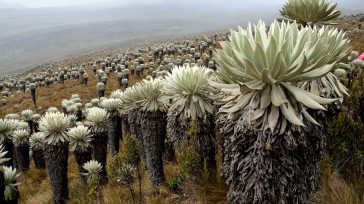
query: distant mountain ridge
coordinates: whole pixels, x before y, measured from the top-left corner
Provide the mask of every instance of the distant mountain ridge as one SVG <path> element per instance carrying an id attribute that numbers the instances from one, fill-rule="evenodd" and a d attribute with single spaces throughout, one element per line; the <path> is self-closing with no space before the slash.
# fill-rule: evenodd
<path id="1" fill-rule="evenodd" d="M 11 3 L 5 2 L 2 0 L 0 0 L 0 9 L 22 9 L 27 8 L 26 6 L 19 4 L 15 3 Z"/>
<path id="2" fill-rule="evenodd" d="M 72 54 L 78 54 L 92 50 L 97 50 L 126 43 L 143 40 L 145 41 L 159 39 L 166 37 L 181 36 L 190 34 L 223 29 L 235 28 L 239 25 L 244 26 L 249 22 L 256 22 L 261 19 L 268 23 L 279 16 L 279 10 L 282 5 L 276 2 L 269 2 L 261 0 L 253 1 L 248 4 L 235 4 L 238 0 L 232 0 L 227 3 L 222 1 L 214 0 L 200 2 L 171 0 L 160 3 L 150 4 L 131 4 L 126 6 L 104 7 L 85 6 L 81 7 L 29 8 L 16 4 L 10 4 L 0 0 L 0 28 L 4 31 L 0 33 L 0 73 L 13 72 L 24 69 L 53 60 L 59 59 Z M 349 4 L 339 4 L 344 14 L 356 13 L 355 8 L 363 8 L 354 4 L 359 0 L 348 0 Z M 220 8 L 224 3 L 224 9 Z"/>

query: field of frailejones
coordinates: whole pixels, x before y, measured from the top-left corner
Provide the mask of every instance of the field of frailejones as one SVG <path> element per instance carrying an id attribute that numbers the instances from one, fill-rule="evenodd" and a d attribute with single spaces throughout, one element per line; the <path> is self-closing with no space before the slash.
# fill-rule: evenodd
<path id="1" fill-rule="evenodd" d="M 139 188 L 141 185 L 142 199 L 145 203 L 227 203 L 227 187 L 220 176 L 215 179 L 207 179 L 202 176 L 198 179 L 184 180 L 182 185 L 177 175 L 181 167 L 174 161 L 169 161 L 165 160 L 163 165 L 166 179 L 166 184 L 159 189 L 160 193 L 156 193 L 152 183 L 149 179 L 144 163 L 140 170 L 141 178 L 133 181 L 131 185 L 135 195 L 135 199 L 139 200 Z M 85 64 L 85 70 L 88 76 L 88 83 L 85 87 L 78 79 L 67 79 L 63 85 L 56 82 L 47 87 L 38 87 L 36 90 L 37 107 L 34 106 L 30 93 L 16 93 L 9 97 L 7 104 L 1 107 L 0 118 L 11 113 L 16 113 L 20 114 L 22 110 L 30 109 L 37 113 L 43 114 L 49 107 L 56 107 L 62 111 L 62 100 L 71 98 L 72 94 L 78 94 L 82 102 L 87 102 L 94 98 L 98 98 L 98 94 L 96 86 L 99 81 L 93 72 L 93 66 L 91 62 L 101 58 L 106 58 L 107 54 L 94 54 L 77 58 L 77 65 Z M 69 194 L 69 203 L 85 203 L 89 202 L 118 203 L 133 203 L 133 199 L 134 195 L 130 193 L 130 186 L 124 186 L 118 185 L 113 182 L 100 187 L 100 191 L 87 188 L 80 183 L 78 168 L 76 163 L 70 151 L 68 162 Z M 314 197 L 312 202 L 323 203 L 362 203 L 364 192 L 358 192 L 358 188 L 364 190 L 364 185 L 363 180 L 356 180 L 363 177 L 344 178 L 337 173 L 334 167 L 327 165 L 326 160 L 322 162 L 321 188 Z M 32 203 L 36 204 L 53 202 L 52 191 L 46 169 L 35 169 L 32 161 L 29 171 L 22 172 L 19 179 L 20 203 Z M 364 50 L 364 31 L 357 29 L 358 23 L 352 22 L 355 16 L 338 20 L 337 27 L 347 30 L 353 49 L 363 53 Z M 107 97 L 114 91 L 121 88 L 116 74 L 109 74 L 107 78 L 107 82 L 105 90 L 105 96 Z M 138 76 L 132 73 L 129 77 L 128 85 L 131 86 L 142 80 L 145 76 Z M 71 67 L 71 62 L 66 60 L 59 63 L 55 63 L 53 66 L 55 70 L 59 67 Z M 217 144 L 216 158 L 217 166 L 221 166 L 221 153 Z M 122 152 L 126 145 L 121 141 L 120 146 Z M 36 76 L 39 72 L 39 68 L 31 72 Z M 112 158 L 108 155 L 108 163 L 112 165 Z M 148 61 L 148 55 L 143 55 L 144 61 Z M 204 50 L 206 57 L 209 53 L 209 49 Z M 219 175 L 219 167 L 216 175 Z M 351 100 L 349 96 L 347 100 Z M 90 197 L 95 198 L 90 200 Z"/>

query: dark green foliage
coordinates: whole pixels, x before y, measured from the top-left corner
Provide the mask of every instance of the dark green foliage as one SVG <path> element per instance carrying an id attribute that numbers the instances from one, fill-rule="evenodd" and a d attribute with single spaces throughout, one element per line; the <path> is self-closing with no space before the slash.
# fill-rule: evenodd
<path id="1" fill-rule="evenodd" d="M 123 142 L 122 149 L 123 152 L 122 157 L 123 162 L 137 166 L 140 162 L 139 145 L 137 140 L 135 136 L 129 136 L 125 137 Z"/>
<path id="2" fill-rule="evenodd" d="M 177 175 L 175 175 L 173 176 L 167 180 L 167 182 L 169 190 L 170 190 L 175 193 L 179 193 L 182 189 L 182 187 L 183 183 L 181 178 Z"/>
<path id="3" fill-rule="evenodd" d="M 199 166 L 202 167 L 206 161 L 207 163 L 211 180 L 216 180 L 216 171 L 217 169 L 215 156 L 216 152 L 216 148 L 215 117 L 213 114 L 207 114 L 203 117 L 198 117 L 194 119 L 190 118 L 185 118 L 172 114 L 168 115 L 168 122 L 167 126 L 168 134 L 168 140 L 164 147 L 168 147 L 168 143 L 172 143 L 176 148 L 180 148 L 181 143 L 186 139 L 189 140 L 196 150 L 197 153 L 199 154 L 200 162 Z M 196 136 L 191 137 L 191 133 Z M 165 149 L 165 153 L 166 153 L 168 149 Z"/>
<path id="4" fill-rule="evenodd" d="M 203 165 L 202 176 L 202 189 L 204 197 L 206 197 L 208 192 L 209 180 L 209 170 L 208 165 L 206 160 L 205 160 Z"/>
<path id="5" fill-rule="evenodd" d="M 118 169 L 119 169 L 122 164 L 130 164 L 136 167 L 140 164 L 139 147 L 138 142 L 135 136 L 126 136 L 123 141 L 122 143 L 121 152 L 120 152 L 113 157 L 107 167 L 109 178 L 110 176 L 110 180 L 114 185 L 116 178 Z"/>
<path id="6" fill-rule="evenodd" d="M 139 202 L 142 203 L 142 182 L 141 178 L 142 178 L 140 154 L 139 145 L 138 139 L 134 135 L 128 135 L 124 137 L 122 144 L 121 151 L 113 157 L 108 166 L 108 171 L 111 184 L 116 185 L 120 185 L 120 177 L 126 178 L 126 183 L 129 187 L 134 203 L 135 201 L 135 194 L 134 190 L 131 185 L 134 181 L 134 176 L 131 180 L 127 175 L 119 175 L 126 172 L 121 171 L 121 167 L 127 165 L 125 164 L 135 167 L 138 179 L 139 185 Z M 133 176 L 132 174 L 128 176 Z"/>
<path id="7" fill-rule="evenodd" d="M 87 198 L 93 202 L 91 203 L 102 203 L 103 198 L 102 193 L 101 187 L 100 183 L 99 178 L 91 176 L 88 178 L 87 185 Z"/>
<path id="8" fill-rule="evenodd" d="M 328 155 L 335 169 L 337 169 L 343 178 L 348 182 L 355 185 L 356 191 L 364 195 L 364 186 L 359 180 L 364 180 L 364 176 L 362 172 L 362 169 L 364 165 L 364 94 L 364 73 L 359 68 L 349 73 L 349 78 L 346 82 L 350 90 L 350 97 L 346 98 L 341 111 L 337 117 L 332 122 L 329 131 L 329 136 L 327 142 L 327 149 Z"/>
<path id="9" fill-rule="evenodd" d="M 191 127 L 183 141 L 180 144 L 177 150 L 176 151 L 176 158 L 177 160 L 179 173 L 181 177 L 185 179 L 188 178 L 194 177 L 200 173 L 199 170 L 201 166 L 200 161 L 200 156 L 196 149 L 197 140 L 196 125 L 196 121 L 192 119 L 191 126 Z"/>

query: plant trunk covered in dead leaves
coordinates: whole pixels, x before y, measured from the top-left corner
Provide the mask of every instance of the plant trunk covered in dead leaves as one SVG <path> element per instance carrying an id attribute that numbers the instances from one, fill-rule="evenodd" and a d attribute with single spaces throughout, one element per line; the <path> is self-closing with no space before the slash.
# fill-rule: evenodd
<path id="1" fill-rule="evenodd" d="M 131 111 L 127 116 L 129 127 L 130 133 L 135 135 L 138 140 L 140 155 L 142 161 L 144 162 L 146 161 L 146 157 L 144 148 L 143 137 L 141 131 L 141 124 L 140 119 L 138 116 L 137 111 Z"/>
<path id="2" fill-rule="evenodd" d="M 300 131 L 291 129 L 287 130 L 281 135 L 273 134 L 269 131 L 264 132 L 260 130 L 249 129 L 233 132 L 226 132 L 224 139 L 223 150 L 223 156 L 222 175 L 229 186 L 228 199 L 231 203 L 307 203 L 310 196 L 318 188 L 319 184 L 320 174 L 319 163 L 322 156 L 324 144 L 324 135 L 321 128 L 306 122 L 307 128 Z"/>
<path id="3" fill-rule="evenodd" d="M 4 190 L 5 192 L 5 180 L 4 175 L 4 171 L 1 167 L 0 172 L 0 203 L 4 203 L 5 201 Z"/>
<path id="4" fill-rule="evenodd" d="M 41 149 L 33 149 L 33 158 L 35 166 L 38 169 L 44 169 L 46 166 L 44 156 L 44 151 Z"/>
<path id="5" fill-rule="evenodd" d="M 140 126 L 143 139 L 146 158 L 147 169 L 148 171 L 149 177 L 155 186 L 159 186 L 165 181 L 165 177 L 163 167 L 163 161 L 162 157 L 163 151 L 163 146 L 166 134 L 166 114 L 160 111 L 154 112 L 146 112 L 142 111 L 138 114 L 142 121 L 142 125 Z"/>
<path id="6" fill-rule="evenodd" d="M 112 116 L 113 117 L 109 120 L 108 129 L 108 136 L 109 140 L 110 152 L 111 156 L 115 156 L 119 151 L 119 142 L 121 135 L 121 117 L 118 115 L 116 114 Z"/>
<path id="7" fill-rule="evenodd" d="M 95 160 L 99 162 L 102 166 L 102 170 L 100 173 L 100 183 L 101 185 L 105 185 L 108 183 L 107 170 L 106 172 L 107 160 L 107 145 L 108 141 L 107 132 L 102 132 L 98 133 L 95 133 L 94 137 L 93 146 L 93 151 Z"/>
<path id="8" fill-rule="evenodd" d="M 30 164 L 29 157 L 29 145 L 27 144 L 22 144 L 24 145 L 15 146 L 15 150 L 16 158 L 18 162 L 18 169 L 23 172 L 29 170 L 29 162 Z"/>
<path id="9" fill-rule="evenodd" d="M 168 137 L 167 141 L 173 144 L 175 148 L 178 148 L 182 141 L 186 139 L 186 135 L 191 128 L 195 128 L 195 133 L 197 137 L 195 145 L 200 156 L 201 160 L 200 166 L 203 166 L 205 160 L 207 163 L 208 167 L 211 178 L 216 175 L 216 168 L 215 149 L 216 151 L 215 142 L 216 137 L 215 126 L 215 116 L 211 114 L 208 114 L 203 117 L 198 117 L 195 121 L 195 127 L 191 127 L 191 119 L 185 119 L 175 115 L 175 114 L 168 115 L 167 132 Z"/>
<path id="10" fill-rule="evenodd" d="M 80 180 L 82 184 L 86 185 L 87 183 L 87 176 L 83 174 L 87 173 L 87 172 L 83 167 L 84 164 L 89 161 L 93 159 L 92 158 L 91 148 L 89 148 L 84 151 L 77 151 L 77 150 L 73 152 L 73 155 L 76 162 L 78 166 L 78 170 L 80 175 Z"/>
<path id="11" fill-rule="evenodd" d="M 63 204 L 67 203 L 68 195 L 69 197 L 68 188 L 68 145 L 66 142 L 65 144 L 55 145 L 46 145 L 44 152 L 45 159 L 49 177 L 50 178 L 53 194 L 54 202 L 57 204 Z"/>

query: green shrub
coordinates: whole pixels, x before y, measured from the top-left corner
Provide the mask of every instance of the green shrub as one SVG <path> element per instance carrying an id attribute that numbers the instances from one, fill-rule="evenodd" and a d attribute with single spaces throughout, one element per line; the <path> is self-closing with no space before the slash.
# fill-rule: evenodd
<path id="1" fill-rule="evenodd" d="M 176 151 L 176 157 L 178 165 L 179 175 L 184 179 L 191 178 L 195 178 L 196 175 L 200 174 L 200 157 L 195 146 L 197 143 L 196 121 L 192 119 L 191 123 L 190 130 L 188 131 L 186 136 L 179 146 Z"/>
<path id="2" fill-rule="evenodd" d="M 350 95 L 343 105 L 339 114 L 331 123 L 329 131 L 330 135 L 327 139 L 327 151 L 332 165 L 345 180 L 348 184 L 353 187 L 360 196 L 364 196 L 364 186 L 363 182 L 357 182 L 364 179 L 362 172 L 362 168 L 364 165 L 364 126 L 363 121 L 364 107 L 361 105 L 364 104 L 364 74 L 360 69 L 356 69 L 350 74 L 354 77 L 348 79 L 347 83 L 350 84 Z"/>
<path id="3" fill-rule="evenodd" d="M 175 175 L 173 176 L 167 180 L 168 187 L 172 192 L 177 193 L 181 191 L 182 189 L 183 182 L 181 178 L 177 175 Z"/>
<path id="4" fill-rule="evenodd" d="M 139 148 L 137 139 L 133 136 L 127 135 L 127 136 L 123 138 L 122 146 L 121 151 L 112 158 L 107 167 L 111 185 L 117 185 L 117 175 L 120 167 L 124 164 L 129 164 L 139 169 L 140 161 Z"/>

